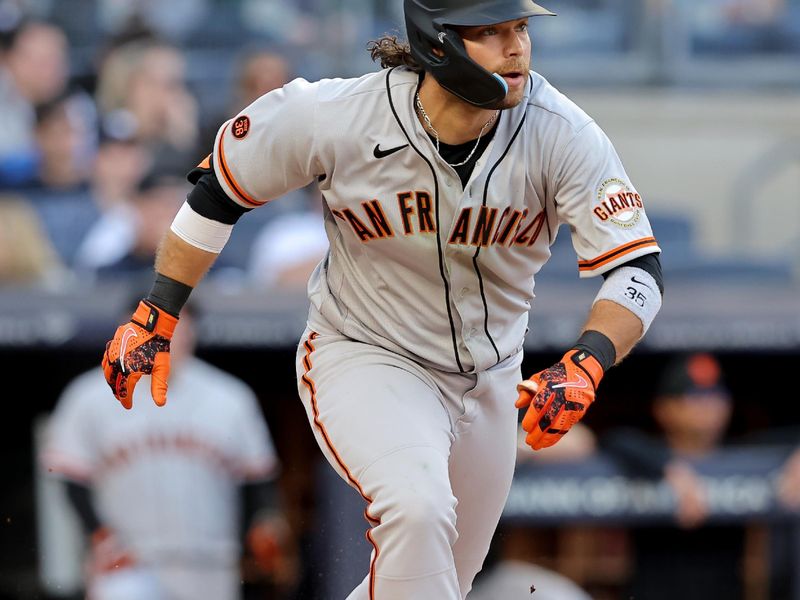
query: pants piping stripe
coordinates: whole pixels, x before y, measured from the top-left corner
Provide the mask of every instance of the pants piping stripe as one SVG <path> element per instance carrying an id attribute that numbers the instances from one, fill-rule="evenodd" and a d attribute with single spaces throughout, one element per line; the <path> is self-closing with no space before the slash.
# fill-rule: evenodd
<path id="1" fill-rule="evenodd" d="M 316 384 L 309 375 L 312 365 L 311 356 L 315 349 L 312 342 L 319 336 L 316 332 L 311 332 L 303 344 L 307 352 L 303 359 L 304 373 L 301 380 L 310 393 L 311 403 L 314 419 L 314 423 L 339 466 L 346 475 L 348 480 L 368 504 L 364 512 L 365 517 L 369 523 L 376 525 L 380 524 L 380 520 L 373 517 L 369 514 L 369 508 L 373 501 L 364 491 L 360 484 L 350 471 L 335 448 L 325 427 L 320 418 L 316 394 Z M 371 561 L 369 573 L 369 600 L 375 600 L 375 572 L 376 562 L 380 553 L 379 548 L 372 536 L 372 530 L 368 529 L 365 536 L 375 550 Z"/>

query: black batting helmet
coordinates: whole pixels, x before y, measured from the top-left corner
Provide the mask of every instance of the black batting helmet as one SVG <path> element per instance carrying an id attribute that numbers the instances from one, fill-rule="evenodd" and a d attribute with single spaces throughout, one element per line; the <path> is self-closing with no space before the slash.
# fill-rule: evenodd
<path id="1" fill-rule="evenodd" d="M 490 106 L 502 100 L 508 91 L 507 84 L 499 75 L 491 73 L 469 58 L 462 40 L 452 27 L 489 25 L 534 16 L 553 15 L 555 14 L 529 0 L 404 0 L 404 7 L 407 35 L 413 57 L 426 71 L 430 72 L 443 87 L 458 97 L 478 107 Z M 433 49 L 439 49 L 443 54 L 439 56 Z"/>

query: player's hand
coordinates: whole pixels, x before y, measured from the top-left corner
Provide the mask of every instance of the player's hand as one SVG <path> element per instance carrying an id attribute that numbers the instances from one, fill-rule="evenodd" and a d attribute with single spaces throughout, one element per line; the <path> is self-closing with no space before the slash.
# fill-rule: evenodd
<path id="1" fill-rule="evenodd" d="M 664 478 L 672 489 L 676 502 L 675 517 L 680 527 L 690 529 L 697 527 L 707 518 L 709 510 L 706 489 L 705 485 L 702 480 L 690 466 L 677 461 L 673 461 L 665 467 Z"/>
<path id="2" fill-rule="evenodd" d="M 558 442 L 569 429 L 581 419 L 595 398 L 595 391 L 603 375 L 603 370 L 599 362 L 587 352 L 579 349 L 572 349 L 566 353 L 558 363 L 534 375 L 517 386 L 518 396 L 516 407 L 520 409 L 528 407 L 522 422 L 523 429 L 527 432 L 526 443 L 536 451 L 553 445 Z"/>
<path id="3" fill-rule="evenodd" d="M 105 377 L 115 396 L 126 409 L 131 409 L 134 389 L 139 379 L 146 374 L 151 374 L 151 391 L 153 399 L 159 407 L 166 404 L 167 383 L 170 366 L 170 341 L 178 319 L 142 299 L 130 321 L 117 329 L 113 339 L 107 343 L 102 362 Z"/>
<path id="4" fill-rule="evenodd" d="M 100 527 L 91 534 L 91 552 L 89 558 L 88 570 L 90 575 L 94 576 L 133 566 L 136 562 L 133 554 L 123 547 L 114 533 L 108 527 Z"/>

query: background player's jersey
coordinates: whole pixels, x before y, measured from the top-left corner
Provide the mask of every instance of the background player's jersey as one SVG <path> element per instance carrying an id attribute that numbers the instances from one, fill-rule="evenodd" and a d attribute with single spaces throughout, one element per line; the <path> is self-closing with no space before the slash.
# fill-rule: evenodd
<path id="1" fill-rule="evenodd" d="M 238 482 L 264 479 L 276 468 L 276 459 L 269 434 L 254 395 L 241 381 L 202 361 L 192 358 L 175 365 L 170 381 L 169 402 L 161 409 L 150 400 L 149 377 L 145 376 L 134 391 L 134 410 L 126 412 L 108 400 L 109 388 L 99 368 L 81 375 L 67 388 L 51 420 L 42 461 L 48 469 L 78 481 L 91 482 L 98 515 L 137 555 L 149 562 L 163 559 L 168 565 L 177 556 L 194 558 L 198 566 L 237 561 L 240 543 Z"/>
<path id="2" fill-rule="evenodd" d="M 640 255 L 659 251 L 639 197 L 609 140 L 593 120 L 533 71 L 525 98 L 516 108 L 503 111 L 493 140 L 477 163 L 471 178 L 464 189 L 455 171 L 442 159 L 414 113 L 414 96 L 419 84 L 418 75 L 400 67 L 349 80 L 324 80 L 313 84 L 300 79 L 257 100 L 219 130 L 213 156 L 217 176 L 231 199 L 247 207 L 257 206 L 316 179 L 324 198 L 330 250 L 309 283 L 312 326 L 329 324 L 349 337 L 380 345 L 434 367 L 455 372 L 486 369 L 521 349 L 533 296 L 534 276 L 550 256 L 550 247 L 561 222 L 570 226 L 581 276 L 597 275 Z"/>

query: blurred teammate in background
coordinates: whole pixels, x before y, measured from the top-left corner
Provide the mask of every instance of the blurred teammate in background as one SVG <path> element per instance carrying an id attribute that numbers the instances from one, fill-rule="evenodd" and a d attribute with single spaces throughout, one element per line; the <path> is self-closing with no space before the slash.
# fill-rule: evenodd
<path id="1" fill-rule="evenodd" d="M 743 564 L 747 530 L 744 524 L 708 524 L 709 505 L 707 485 L 691 463 L 708 457 L 728 443 L 727 434 L 732 412 L 733 399 L 724 381 L 720 364 L 713 355 L 699 353 L 676 357 L 661 373 L 652 410 L 661 435 L 654 437 L 635 430 L 613 430 L 603 439 L 603 447 L 623 464 L 633 476 L 662 478 L 671 489 L 676 499 L 675 526 L 653 526 L 632 528 L 632 536 L 635 564 L 630 593 L 635 597 L 650 600 L 673 599 L 677 593 L 683 600 L 706 600 L 710 598 L 738 599 L 743 596 Z M 786 462 L 778 480 L 778 501 L 788 508 L 797 509 L 800 505 L 800 452 L 795 452 Z M 758 441 L 758 437 L 752 436 L 742 442 Z"/>
<path id="2" fill-rule="evenodd" d="M 87 565 L 87 590 L 92 600 L 196 600 L 200 599 L 235 600 L 241 597 L 240 555 L 246 538 L 255 563 L 285 584 L 294 571 L 290 552 L 284 552 L 288 531 L 278 506 L 276 490 L 272 481 L 278 466 L 269 435 L 255 396 L 243 382 L 194 357 L 194 316 L 190 308 L 183 315 L 181 328 L 172 340 L 173 369 L 170 380 L 170 406 L 164 411 L 142 401 L 135 414 L 126 414 L 107 402 L 107 385 L 99 368 L 79 376 L 66 388 L 54 411 L 42 460 L 47 469 L 64 480 L 67 493 L 91 541 Z"/>

